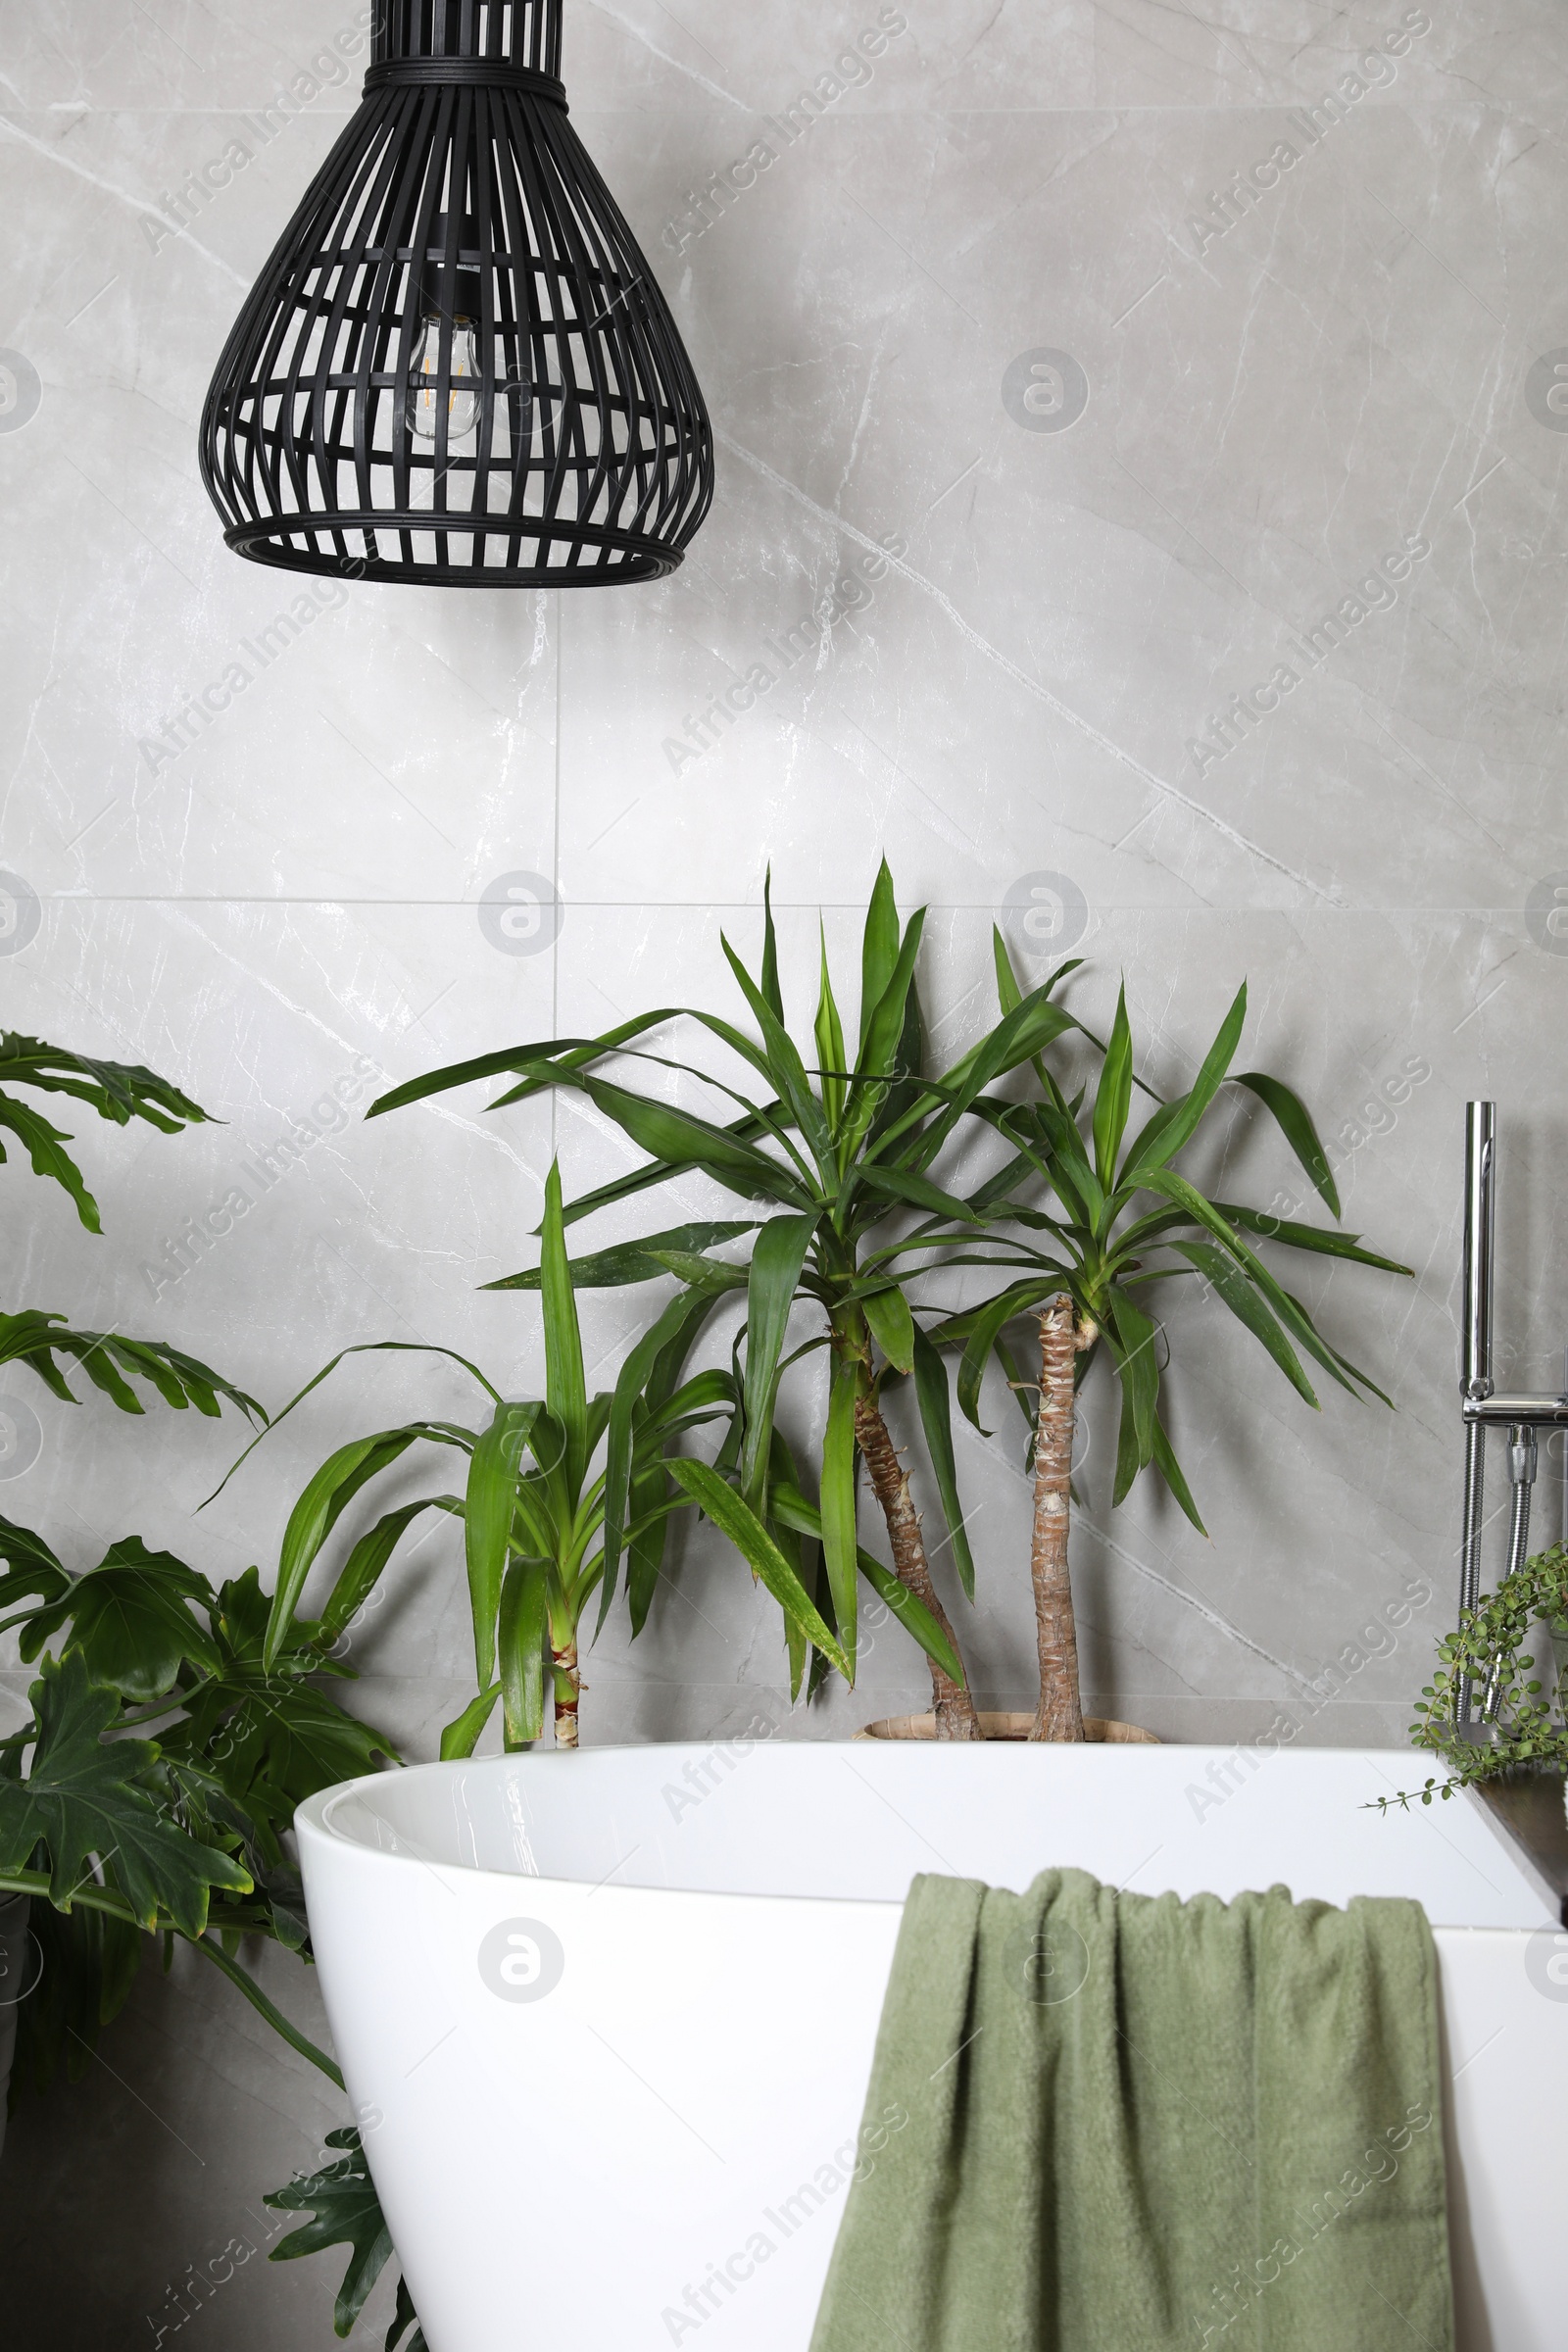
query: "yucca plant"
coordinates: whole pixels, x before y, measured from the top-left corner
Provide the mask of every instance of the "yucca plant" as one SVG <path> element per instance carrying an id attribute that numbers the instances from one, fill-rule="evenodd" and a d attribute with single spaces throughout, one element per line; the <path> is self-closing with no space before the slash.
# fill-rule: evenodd
<path id="1" fill-rule="evenodd" d="M 805 1543 L 821 1543 L 830 1642 L 808 1634 L 800 1607 L 785 1612 L 797 1690 L 808 1641 L 854 1679 L 859 1576 L 866 1576 L 928 1653 L 939 1735 L 973 1740 L 981 1735 L 951 1625 L 934 1587 L 924 1530 L 881 1405 L 888 1382 L 912 1376 L 933 1487 L 962 1589 L 972 1597 L 974 1570 L 956 1485 L 947 1366 L 917 1322 L 909 1287 L 928 1263 L 989 1229 L 1006 1210 L 958 1194 L 933 1172 L 990 1087 L 1077 1024 L 1044 987 L 1019 997 L 988 1033 L 940 1075 L 927 1075 L 928 1047 L 915 977 L 925 913 L 901 926 L 890 872 L 882 863 L 863 929 L 857 1045 L 849 1052 L 823 941 L 811 1042 L 800 1046 L 787 1029 L 770 895 L 764 892 L 763 953 L 755 977 L 725 939 L 720 944 L 757 1034 L 712 1013 L 664 1006 L 597 1037 L 515 1047 L 416 1079 L 373 1103 L 371 1117 L 503 1072 L 518 1081 L 491 1107 L 503 1108 L 562 1086 L 581 1092 L 650 1158 L 636 1173 L 594 1191 L 564 1212 L 568 1224 L 671 1179 L 700 1172 L 763 1212 L 739 1221 L 683 1225 L 571 1262 L 577 1285 L 629 1284 L 674 1274 L 699 1297 L 728 1288 L 745 1295 L 746 1324 L 737 1345 L 731 1443 L 714 1470 L 682 1472 L 704 1508 L 760 1575 L 774 1584 Z M 788 1369 L 824 1349 L 830 1376 L 817 1502 L 812 1504 L 776 1428 L 781 1384 Z M 651 1052 L 638 1042 L 678 1019 L 692 1020 L 741 1060 L 760 1084 L 743 1094 L 695 1063 Z M 685 1074 L 740 1112 L 723 1126 L 603 1074 L 612 1059 Z M 892 1579 L 857 1544 L 858 1454 L 884 1517 L 896 1574 Z M 616 1480 L 605 1545 L 606 1590 L 613 1592 L 621 1545 Z M 817 1329 L 787 1352 L 787 1327 L 798 1303 L 809 1310 Z M 711 1256 L 715 1247 L 746 1240 L 746 1264 Z M 531 1273 L 490 1287 L 533 1286 Z"/>
<path id="2" fill-rule="evenodd" d="M 693 1345 L 722 1291 L 710 1283 L 688 1286 L 627 1352 L 614 1391 L 588 1396 L 574 1286 L 566 1255 L 559 1169 L 547 1181 L 541 1267 L 524 1281 L 541 1293 L 546 1373 L 544 1397 L 509 1401 L 475 1365 L 446 1349 L 389 1341 L 342 1351 L 272 1422 L 273 1431 L 350 1353 L 432 1353 L 460 1363 L 479 1384 L 491 1408 L 480 1426 L 417 1419 L 336 1448 L 302 1492 L 285 1529 L 264 1655 L 270 1663 L 287 1643 L 307 1580 L 348 1505 L 419 1444 L 455 1450 L 467 1459 L 462 1493 L 429 1494 L 394 1506 L 351 1546 L 327 1602 L 322 1623 L 342 1630 L 363 1609 L 413 1524 L 426 1511 L 445 1512 L 463 1524 L 478 1694 L 442 1733 L 442 1758 L 468 1756 L 500 1702 L 509 1750 L 542 1737 L 549 1688 L 558 1744 L 578 1745 L 581 1625 L 596 1594 L 601 1594 L 601 1623 L 611 1596 L 604 1587 L 608 1553 L 626 1556 L 634 1631 L 642 1625 L 661 1574 L 671 1516 L 702 1498 L 722 1512 L 731 1496 L 718 1473 L 670 1450 L 688 1431 L 733 1413 L 734 1380 L 727 1368 L 682 1377 Z M 770 1590 L 807 1639 L 836 1657 L 837 1644 L 786 1557 L 762 1565 Z"/>
<path id="3" fill-rule="evenodd" d="M 1123 986 L 1093 1092 L 1068 1093 L 1042 1056 L 1031 1062 L 1040 1093 L 1023 1103 L 983 1097 L 973 1107 L 1008 1150 L 1007 1161 L 975 1198 L 989 1217 L 1002 1212 L 1025 1234 L 956 1253 L 953 1262 L 1011 1273 L 1006 1286 L 933 1331 L 935 1345 L 962 1348 L 957 1387 L 961 1408 L 978 1429 L 982 1378 L 995 1357 L 1026 1412 L 1034 1476 L 1031 1572 L 1037 1619 L 1040 1696 L 1033 1738 L 1074 1741 L 1084 1738 L 1068 1551 L 1076 1393 L 1098 1349 L 1108 1353 L 1121 1394 L 1113 1502 L 1120 1503 L 1141 1472 L 1154 1467 L 1195 1528 L 1206 1532 L 1161 1418 L 1159 1343 L 1169 1335 L 1155 1304 L 1157 1285 L 1183 1280 L 1237 1317 L 1306 1403 L 1319 1405 L 1302 1355 L 1352 1395 L 1389 1398 L 1323 1337 L 1306 1307 L 1271 1272 L 1253 1243 L 1317 1254 L 1403 1276 L 1411 1270 L 1359 1247 L 1360 1237 L 1207 1197 L 1172 1164 L 1197 1141 L 1228 1085 L 1246 1090 L 1270 1114 L 1333 1217 L 1341 1216 L 1338 1191 L 1309 1112 L 1287 1084 L 1262 1072 L 1231 1073 L 1247 1015 L 1244 982 L 1188 1093 L 1157 1105 L 1128 1140 L 1135 1083 L 1133 1041 Z M 1000 1004 L 1013 1016 L 1025 1000 L 1000 932 L 993 937 Z M 1007 1330 L 1026 1317 L 1037 1327 L 1039 1384 L 1025 1378 Z"/>

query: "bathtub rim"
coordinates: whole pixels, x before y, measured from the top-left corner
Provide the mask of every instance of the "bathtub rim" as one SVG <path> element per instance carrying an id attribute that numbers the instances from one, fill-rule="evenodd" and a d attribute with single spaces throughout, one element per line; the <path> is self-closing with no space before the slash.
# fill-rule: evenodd
<path id="1" fill-rule="evenodd" d="M 331 1817 L 340 1804 L 415 1774 L 428 1781 L 532 1763 L 574 1773 L 589 1757 L 707 1757 L 717 1747 L 739 1745 L 743 1733 L 735 1739 L 612 1741 L 570 1755 L 552 1749 L 399 1766 L 359 1776 L 311 1796 L 296 1809 L 294 1827 L 303 1848 L 307 1838 L 383 1864 L 462 1874 L 465 1881 L 510 1887 L 536 1886 L 573 1891 L 746 1903 L 806 1903 L 834 1906 L 860 1905 L 902 1909 L 907 1895 L 852 1894 L 740 1887 L 686 1887 L 611 1884 L 615 1872 L 597 1880 L 543 1871 L 499 1870 L 457 1857 L 391 1851 L 340 1830 Z M 1164 1771 L 1178 1754 L 1200 1766 L 1208 1759 L 1234 1757 L 1238 1744 L 1093 1745 L 1086 1743 L 1079 1753 L 1099 1758 L 1092 1771 Z M 1489 1838 L 1529 1883 L 1547 1913 L 1544 1927 L 1560 1918 L 1559 1899 L 1538 1868 L 1472 1788 L 1459 1789 L 1456 1800 L 1485 1825 Z M 1406 1756 L 1407 1749 L 1334 1746 L 1273 1751 L 1300 1762 L 1315 1757 Z M 815 1751 L 851 1748 L 857 1743 L 848 1736 L 836 1740 L 766 1740 L 756 1746 Z M 1470 1934 L 1517 1934 L 1519 1929 L 1434 1918 L 1433 1930 Z M 956 1751 L 965 1755 L 1028 1753 L 1018 1742 L 996 1742 Z M 929 1757 L 948 1753 L 944 1743 L 890 1743 L 889 1753 L 918 1751 Z M 1114 1757 L 1145 1760 L 1121 1765 L 1105 1760 Z"/>

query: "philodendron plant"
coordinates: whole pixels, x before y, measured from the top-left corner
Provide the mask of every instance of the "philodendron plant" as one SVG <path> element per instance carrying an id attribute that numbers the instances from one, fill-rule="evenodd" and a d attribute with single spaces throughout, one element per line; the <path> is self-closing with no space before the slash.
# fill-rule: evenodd
<path id="1" fill-rule="evenodd" d="M 16 1630 L 24 1663 L 52 1644 L 30 1697 L 34 1715 L 22 1732 L 0 1743 L 0 1895 L 33 1894 L 31 1936 L 42 1956 L 42 1975 L 20 2011 L 13 2088 L 44 2085 L 63 2059 L 74 2079 L 86 2064 L 99 2030 L 122 2003 L 135 1973 L 143 1927 L 201 1935 L 211 1886 L 249 1896 L 253 1884 L 237 1857 L 243 1839 L 231 1830 L 212 1847 L 190 1835 L 168 1803 L 137 1848 L 149 1807 L 154 1753 L 136 1739 L 102 1747 L 137 1722 L 136 1708 L 173 1688 L 183 1636 L 217 1666 L 219 1652 L 185 1608 L 198 1594 L 188 1570 L 131 1537 L 112 1544 L 95 1570 L 74 1577 L 36 1532 L 0 1519 L 0 1632 Z M 170 1136 L 208 1119 L 202 1107 L 150 1068 L 104 1061 L 15 1033 L 0 1034 L 0 1123 L 28 1152 L 32 1169 L 67 1194 L 87 1233 L 102 1234 L 99 1207 L 68 1147 L 74 1141 L 15 1091 L 19 1088 L 76 1102 L 117 1127 L 138 1121 Z M 209 1367 L 164 1342 L 74 1328 L 58 1312 L 21 1307 L 0 1313 L 0 1364 L 24 1364 L 64 1403 L 79 1401 L 66 1373 L 73 1365 L 122 1411 L 140 1416 L 146 1407 L 132 1383 L 143 1384 L 172 1408 L 217 1418 L 226 1400 L 254 1419 L 267 1419 L 257 1402 Z M 107 1854 L 101 1880 L 76 1884 L 79 1852 Z M 116 1864 L 110 1819 L 122 1818 L 126 1836 Z M 103 1838 L 79 1843 L 95 1817 Z"/>
<path id="2" fill-rule="evenodd" d="M 516 1078 L 496 1108 L 564 1086 L 580 1092 L 649 1156 L 647 1165 L 570 1205 L 566 1224 L 678 1177 L 705 1173 L 754 1210 L 745 1219 L 679 1226 L 571 1262 L 577 1286 L 617 1286 L 675 1275 L 690 1297 L 744 1293 L 746 1327 L 737 1347 L 731 1440 L 717 1465 L 677 1470 L 708 1514 L 775 1592 L 805 1543 L 822 1548 L 821 1635 L 798 1607 L 785 1609 L 797 1689 L 808 1644 L 854 1679 L 859 1578 L 866 1577 L 928 1652 L 941 1736 L 975 1740 L 981 1735 L 952 1626 L 933 1584 L 925 1533 L 881 1405 L 887 1383 L 912 1376 L 932 1481 L 962 1588 L 972 1596 L 974 1569 L 956 1487 L 948 1369 L 917 1322 L 909 1288 L 925 1267 L 1006 1213 L 954 1191 L 935 1171 L 990 1088 L 1077 1023 L 1042 987 L 1020 998 L 980 1040 L 938 1075 L 928 1075 L 929 1053 L 915 977 L 925 910 L 901 926 L 890 873 L 882 864 L 864 926 L 857 1043 L 849 1048 L 823 943 L 812 1038 L 803 1047 L 788 1031 L 770 901 L 764 901 L 763 953 L 755 976 L 725 939 L 721 945 L 757 1034 L 713 1013 L 664 1006 L 592 1040 L 568 1039 L 507 1050 L 415 1080 L 372 1104 L 371 1117 L 502 1072 Z M 815 1503 L 777 1432 L 780 1386 L 791 1367 L 823 1350 L 829 1363 L 826 1422 Z M 683 1072 L 739 1111 L 723 1126 L 603 1074 L 612 1059 Z M 649 1051 L 638 1042 L 678 1018 L 694 1021 L 753 1073 L 753 1091 L 740 1092 L 698 1064 Z M 893 1551 L 893 1579 L 858 1546 L 857 1532 L 857 1458 L 864 1462 Z M 797 1304 L 808 1307 L 817 1329 L 789 1352 L 786 1327 Z M 606 1593 L 614 1590 L 620 1532 L 612 1526 L 606 1541 Z M 710 1255 L 718 1246 L 745 1242 L 745 1264 Z M 532 1287 L 529 1273 L 493 1287 Z"/>
<path id="3" fill-rule="evenodd" d="M 329 1686 L 353 1673 L 336 1655 L 347 1619 L 292 1620 L 282 1641 L 268 1642 L 270 1605 L 254 1568 L 216 1591 L 202 1572 L 131 1536 L 111 1544 L 97 1565 L 77 1573 L 34 1531 L 0 1519 L 0 1633 L 14 1633 L 24 1663 L 37 1664 L 28 1720 L 0 1742 L 0 1900 L 30 1898 L 26 1978 L 15 2009 L 17 2035 L 9 2101 L 45 2090 L 59 2071 L 75 2081 L 132 1989 L 145 1952 L 184 1942 L 221 1972 L 276 2033 L 342 2090 L 340 2070 L 276 2008 L 239 1958 L 244 1938 L 260 1936 L 310 1959 L 301 1886 L 284 1839 L 302 1799 L 396 1755 L 389 1740 L 337 1705 Z M 21 1085 L 77 1100 L 120 1126 L 135 1118 L 171 1135 L 208 1114 L 149 1069 L 100 1062 L 24 1037 L 0 1036 L 0 1124 L 25 1145 L 35 1171 L 63 1187 L 88 1232 L 102 1231 L 97 1205 L 67 1147 L 73 1141 L 8 1089 Z M 0 1362 L 24 1362 L 62 1401 L 77 1401 L 63 1367 L 75 1366 L 123 1412 L 145 1410 L 132 1383 L 143 1383 L 172 1407 L 218 1417 L 225 1400 L 265 1424 L 263 1407 L 208 1367 L 166 1344 L 73 1328 L 56 1312 L 0 1312 Z M 355 2270 L 360 2303 L 390 2251 L 383 2231 Z M 405 2352 L 423 2352 L 407 2290 L 400 2285 L 394 2345 L 415 2328 Z"/>
<path id="4" fill-rule="evenodd" d="M 1174 1164 L 1199 1139 L 1231 1086 L 1250 1095 L 1272 1117 L 1333 1217 L 1341 1216 L 1337 1188 L 1308 1111 L 1289 1086 L 1262 1072 L 1232 1073 L 1247 1013 L 1244 982 L 1187 1093 L 1155 1106 L 1131 1134 L 1135 1056 L 1124 987 L 1107 1043 L 1089 1041 L 1100 1061 L 1096 1083 L 1070 1094 L 1042 1056 L 1030 1064 L 1039 1091 L 1023 1102 L 985 1098 L 974 1106 L 1009 1152 L 1005 1165 L 977 1199 L 1021 1231 L 956 1254 L 953 1261 L 1011 1275 L 1004 1288 L 933 1331 L 937 1345 L 961 1348 L 959 1404 L 978 1428 L 982 1376 L 994 1356 L 1026 1412 L 1034 1475 L 1031 1574 L 1036 1608 L 1040 1693 L 1033 1738 L 1073 1741 L 1084 1738 L 1068 1548 L 1072 1495 L 1071 1467 L 1078 1390 L 1098 1350 L 1108 1354 L 1121 1394 L 1113 1503 L 1120 1503 L 1141 1472 L 1154 1467 L 1195 1528 L 1206 1533 L 1160 1415 L 1161 1344 L 1169 1348 L 1169 1326 L 1156 1310 L 1157 1285 L 1180 1281 L 1236 1317 L 1306 1403 L 1319 1405 L 1302 1355 L 1352 1395 L 1386 1396 L 1323 1337 L 1307 1307 L 1282 1284 L 1257 1251 L 1260 1243 L 1407 1276 L 1411 1270 L 1360 1248 L 1358 1237 L 1227 1200 L 1212 1200 Z M 1037 1328 L 1039 1383 L 1028 1382 L 1007 1340 L 1008 1327 L 1027 1319 Z M 993 942 L 1000 1001 L 1004 1013 L 1024 1001 L 999 931 Z"/>
<path id="5" fill-rule="evenodd" d="M 208 1113 L 171 1083 L 145 1067 L 105 1062 L 15 1033 L 0 1033 L 0 1130 L 9 1130 L 27 1150 L 33 1171 L 60 1186 L 74 1202 L 80 1225 L 95 1236 L 102 1236 L 99 1208 L 67 1146 L 74 1140 L 10 1090 L 20 1086 L 84 1102 L 104 1120 L 122 1127 L 136 1119 L 168 1135 L 208 1120 Z M 146 1382 L 172 1408 L 217 1417 L 225 1398 L 253 1417 L 266 1418 L 255 1401 L 201 1363 L 165 1343 L 73 1329 L 58 1312 L 22 1308 L 0 1314 L 0 1365 L 23 1362 L 64 1402 L 78 1402 L 57 1358 L 75 1363 L 121 1410 L 139 1415 L 145 1408 L 129 1381 Z M 0 1141 L 0 1163 L 8 1156 Z"/>
<path id="6" fill-rule="evenodd" d="M 297 1626 L 279 1655 L 263 1660 L 270 1605 L 254 1567 L 217 1592 L 200 1572 L 130 1538 L 120 1542 L 94 1570 L 73 1575 L 37 1536 L 0 1520 L 0 1630 L 15 1630 L 24 1662 L 40 1661 L 29 1723 L 0 1743 L 0 1892 L 43 1896 L 59 1916 L 34 1915 L 44 1973 L 20 2016 L 18 2088 L 43 2089 L 63 2060 L 73 2080 L 131 1989 L 148 1936 L 184 1938 L 223 1972 L 295 2048 L 324 2063 L 266 1998 L 235 1957 L 239 1937 L 258 1934 L 305 1956 L 309 1951 L 301 1885 L 282 1844 L 299 1802 L 396 1754 L 390 1740 L 341 1708 L 320 1682 L 353 1674 L 330 1656 L 342 1630 L 332 1618 Z"/>

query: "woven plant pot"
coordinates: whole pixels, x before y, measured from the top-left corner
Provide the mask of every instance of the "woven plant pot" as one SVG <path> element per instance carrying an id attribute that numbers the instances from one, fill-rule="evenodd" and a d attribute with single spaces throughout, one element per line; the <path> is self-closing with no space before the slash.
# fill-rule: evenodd
<path id="1" fill-rule="evenodd" d="M 878 1719 L 855 1734 L 855 1740 L 936 1740 L 935 1714 L 926 1713 Z M 985 1740 L 1027 1741 L 1035 1718 L 1029 1711 L 982 1712 L 979 1719 Z M 1086 1743 L 1160 1743 L 1154 1734 L 1138 1727 L 1110 1720 L 1084 1718 Z"/>

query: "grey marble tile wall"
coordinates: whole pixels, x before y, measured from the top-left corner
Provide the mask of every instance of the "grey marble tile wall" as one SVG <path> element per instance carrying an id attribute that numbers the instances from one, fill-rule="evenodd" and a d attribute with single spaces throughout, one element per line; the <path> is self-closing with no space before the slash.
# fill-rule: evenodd
<path id="1" fill-rule="evenodd" d="M 1454 1376 L 1462 1103 L 1494 1095 L 1504 1133 L 1499 1354 L 1507 1380 L 1555 1386 L 1568 1327 L 1560 1167 L 1568 870 L 1561 778 L 1568 374 L 1568 25 L 1548 0 L 566 0 L 566 73 L 576 122 L 656 265 L 698 367 L 718 433 L 718 503 L 682 571 L 662 586 L 568 599 L 294 582 L 225 553 L 194 461 L 199 405 L 239 299 L 357 97 L 356 0 L 8 0 L 0 10 L 3 1022 L 170 1073 L 222 1122 L 177 1139 L 81 1132 L 107 1238 L 89 1242 L 12 1159 L 6 1298 L 173 1340 L 277 1405 L 340 1346 L 389 1336 L 458 1348 L 520 1394 L 541 1369 L 531 1304 L 476 1287 L 526 1262 L 552 1152 L 577 1190 L 628 1164 L 618 1139 L 575 1102 L 486 1117 L 482 1092 L 365 1126 L 369 1091 L 443 1061 L 672 1002 L 725 1003 L 718 929 L 755 952 L 769 861 L 790 990 L 813 986 L 817 916 L 852 970 L 859 906 L 885 852 L 906 904 L 931 906 L 931 1013 L 956 1049 L 986 1019 L 993 921 L 1031 968 L 1076 945 L 1084 1011 L 1107 1016 L 1122 973 L 1153 1081 L 1179 1087 L 1246 976 L 1250 1061 L 1294 1077 L 1321 1113 L 1352 1226 L 1416 1269 L 1410 1283 L 1314 1274 L 1305 1291 L 1397 1406 L 1304 1405 L 1194 1301 L 1171 1308 L 1175 1425 L 1212 1541 L 1144 1491 L 1111 1514 L 1106 1395 L 1092 1391 L 1076 1560 L 1093 1702 L 1173 1739 L 1242 1738 L 1288 1711 L 1304 1740 L 1398 1742 L 1452 1593 L 1458 1491 Z M 261 2202 L 340 2119 L 225 1985 L 150 1976 L 81 2083 L 18 2115 L 0 2175 L 7 2340 L 59 2352 L 186 2341 L 253 2352 L 329 2343 L 332 2264 L 268 2267 Z M 129 1531 L 222 1575 L 274 1561 L 288 1500 L 332 1445 L 369 1425 L 466 1404 L 463 1374 L 361 1359 L 196 1515 L 238 1448 L 237 1427 L 57 1401 L 4 1375 L 0 1504 L 83 1567 Z M 921 1700 L 918 1662 L 884 1640 L 855 1692 L 791 1717 L 775 1616 L 732 1559 L 697 1541 L 635 1650 L 612 1628 L 588 1664 L 587 1739 L 701 1737 L 762 1722 L 812 1738 Z M 460 1557 L 433 1538 L 362 1638 L 357 1703 L 424 1756 L 468 1688 Z M 1032 1655 L 1018 1450 L 963 1436 L 981 1585 L 966 1638 L 986 1701 L 1023 1704 Z M 1265 1199 L 1293 1189 L 1292 1164 L 1239 1114 L 1223 1155 Z M 181 1268 L 180 1235 L 243 1184 L 252 1205 Z M 587 1303 L 590 1357 L 610 1361 L 628 1314 L 604 1297 Z M 268 1982 L 308 2024 L 312 1989 L 278 1968 Z M 1364 1631 L 1410 1592 L 1422 1595 L 1396 1637 Z M 20 1721 L 26 1679 L 10 1653 L 0 1706 Z M 1555 1534 L 1563 1462 L 1549 1457 L 1541 1507 Z M 749 680 L 733 724 L 703 716 Z"/>

